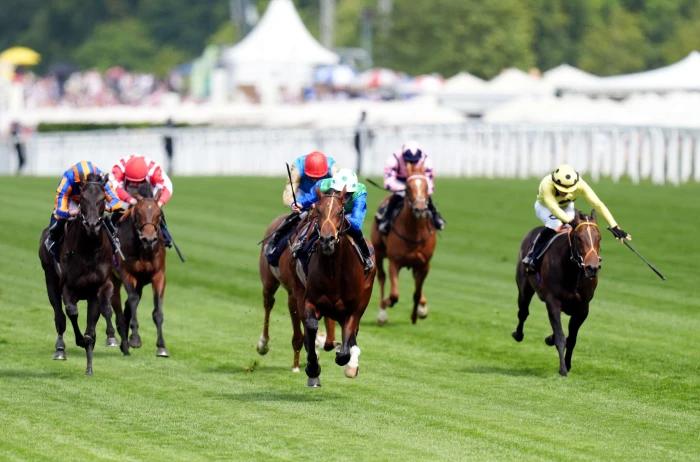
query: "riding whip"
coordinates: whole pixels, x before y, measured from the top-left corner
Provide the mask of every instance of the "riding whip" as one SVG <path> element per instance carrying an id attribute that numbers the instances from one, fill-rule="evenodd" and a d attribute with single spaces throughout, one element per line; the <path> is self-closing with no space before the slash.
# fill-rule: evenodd
<path id="1" fill-rule="evenodd" d="M 170 239 L 173 246 L 174 247 L 179 258 L 183 263 L 186 261 L 178 246 L 177 245 L 174 240 L 172 233 L 168 233 L 170 234 Z M 166 227 L 167 229 L 167 222 L 166 222 L 164 213 L 161 212 L 161 219 L 163 223 Z"/>
<path id="2" fill-rule="evenodd" d="M 126 260 L 124 255 L 121 250 L 119 240 L 112 233 L 108 225 L 102 219 L 101 224 L 106 232 L 111 243 L 115 249 L 118 255 L 121 257 L 122 261 Z"/>
<path id="3" fill-rule="evenodd" d="M 665 281 L 666 279 L 660 272 L 660 271 L 655 268 L 650 262 L 637 251 L 633 248 L 631 244 L 625 239 L 622 240 L 622 241 L 624 245 L 628 248 L 644 262 L 649 268 L 663 280 Z"/>
<path id="4" fill-rule="evenodd" d="M 366 182 L 384 191 L 386 191 L 386 189 L 382 186 L 376 182 L 369 178 L 365 178 Z"/>
<path id="5" fill-rule="evenodd" d="M 294 187 L 291 176 L 291 172 L 290 167 L 288 163 L 285 163 L 288 175 L 291 190 L 293 198 L 294 204 L 298 205 L 295 194 Z"/>

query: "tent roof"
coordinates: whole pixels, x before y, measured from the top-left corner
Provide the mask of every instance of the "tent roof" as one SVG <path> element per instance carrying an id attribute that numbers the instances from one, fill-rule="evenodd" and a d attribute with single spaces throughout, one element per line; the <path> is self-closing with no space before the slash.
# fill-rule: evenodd
<path id="1" fill-rule="evenodd" d="M 699 51 L 694 51 L 681 60 L 668 66 L 648 71 L 609 77 L 604 77 L 586 84 L 567 85 L 565 89 L 588 94 L 600 94 L 621 96 L 637 92 L 663 92 L 700 90 L 700 55 Z"/>
<path id="2" fill-rule="evenodd" d="M 446 80 L 442 88 L 442 93 L 471 93 L 481 91 L 485 86 L 485 81 L 467 72 L 460 72 L 447 80 Z"/>
<path id="3" fill-rule="evenodd" d="M 224 52 L 224 60 L 232 64 L 244 62 L 264 62 L 306 64 L 310 65 L 319 64 L 333 64 L 338 62 L 338 56 L 320 45 L 307 30 L 300 18 L 291 0 L 272 0 L 262 18 L 256 26 L 244 39 Z"/>
<path id="4" fill-rule="evenodd" d="M 540 80 L 516 68 L 507 68 L 487 83 L 487 87 L 490 92 L 507 93 L 537 92 L 541 86 Z"/>
<path id="5" fill-rule="evenodd" d="M 592 84 L 600 79 L 599 77 L 579 69 L 568 64 L 562 64 L 545 72 L 542 79 L 545 83 L 556 88 L 557 87 L 576 85 L 585 85 Z"/>

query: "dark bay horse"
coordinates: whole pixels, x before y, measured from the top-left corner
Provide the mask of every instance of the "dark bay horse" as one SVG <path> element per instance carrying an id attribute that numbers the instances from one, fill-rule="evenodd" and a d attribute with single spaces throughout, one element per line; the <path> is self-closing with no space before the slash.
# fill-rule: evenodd
<path id="1" fill-rule="evenodd" d="M 265 255 L 265 239 L 259 256 L 259 273 L 263 288 L 263 304 L 265 312 L 262 333 L 258 341 L 256 348 L 260 355 L 265 355 L 269 350 L 269 324 L 270 314 L 275 302 L 275 294 L 281 284 L 287 292 L 287 303 L 291 320 L 293 332 L 292 338 L 293 358 L 292 372 L 300 372 L 300 352 L 303 346 L 304 337 L 302 331 L 302 309 L 297 306 L 297 301 L 294 295 L 295 290 L 303 292 L 303 288 L 295 273 L 295 261 L 292 256 L 288 244 L 281 255 L 277 266 L 271 266 Z M 326 318 L 326 335 L 323 346 L 325 351 L 332 351 L 335 347 L 335 323 L 331 318 Z M 276 218 L 268 227 L 264 235 L 269 237 L 285 218 L 286 214 Z M 290 236 L 290 241 L 294 240 L 296 231 Z"/>
<path id="2" fill-rule="evenodd" d="M 62 300 L 74 331 L 77 345 L 85 349 L 87 358 L 86 375 L 93 375 L 93 352 L 96 336 L 95 328 L 101 312 L 105 314 L 110 312 L 109 302 L 114 290 L 111 278 L 113 252 L 111 243 L 102 222 L 105 205 L 104 185 L 107 179 L 91 173 L 81 189 L 79 214 L 76 219 L 67 221 L 64 239 L 60 254 L 60 271 L 52 257 L 43 244 L 48 232 L 48 228 L 43 231 L 40 240 L 39 257 L 44 271 L 49 300 L 53 308 L 57 335 L 54 359 L 65 359 L 65 344 L 62 338 L 66 328 L 66 318 L 62 308 Z M 77 304 L 79 300 L 87 300 L 87 326 L 84 334 L 80 333 Z"/>
<path id="3" fill-rule="evenodd" d="M 377 266 L 377 275 L 380 286 L 380 309 L 377 321 L 381 326 L 388 321 L 387 307 L 392 307 L 399 301 L 398 282 L 400 268 L 411 268 L 415 283 L 411 321 L 415 324 L 417 319 L 427 317 L 428 313 L 427 300 L 423 292 L 423 285 L 429 271 L 430 263 L 436 244 L 436 233 L 428 206 L 428 183 L 423 166 L 408 165 L 408 176 L 406 182 L 406 193 L 401 210 L 393 222 L 387 235 L 380 233 L 376 220 L 373 224 L 371 238 L 376 252 Z M 384 288 L 386 276 L 383 266 L 384 257 L 389 259 L 390 293 L 389 298 L 384 298 Z M 386 206 L 387 197 L 379 207 Z"/>
<path id="4" fill-rule="evenodd" d="M 160 191 L 153 198 L 150 186 L 141 189 L 135 196 L 137 203 L 124 214 L 120 220 L 118 231 L 122 251 L 126 259 L 120 262 L 113 276 L 115 289 L 111 302 L 117 316 L 118 326 L 121 338 L 120 349 L 124 355 L 129 355 L 129 347 L 137 348 L 141 347 L 141 339 L 138 331 L 137 308 L 142 296 L 143 287 L 150 283 L 153 291 L 153 306 L 152 317 L 157 329 L 156 356 L 161 357 L 168 357 L 169 353 L 166 347 L 162 332 L 163 318 L 163 305 L 166 282 L 166 253 L 161 228 L 161 212 L 158 202 Z M 122 283 L 127 293 L 127 297 L 122 313 L 120 291 Z"/>
<path id="5" fill-rule="evenodd" d="M 518 325 L 512 336 L 518 343 L 524 339 L 523 326 L 529 314 L 529 305 L 535 292 L 546 305 L 553 334 L 545 338 L 546 345 L 556 346 L 559 356 L 560 364 L 559 373 L 565 377 L 571 369 L 572 354 L 576 344 L 578 331 L 588 315 L 590 302 L 593 298 L 597 283 L 597 275 L 601 266 L 600 249 L 601 237 L 594 210 L 589 217 L 578 210 L 568 232 L 559 233 L 543 257 L 539 272 L 535 274 L 527 274 L 521 260 L 527 253 L 542 227 L 535 228 L 526 235 L 521 244 L 516 271 L 516 282 L 519 290 L 518 303 Z M 570 315 L 568 338 L 564 336 L 561 320 L 561 312 Z"/>
<path id="6" fill-rule="evenodd" d="M 366 273 L 350 237 L 344 233 L 349 225 L 346 219 L 344 208 L 346 197 L 344 189 L 341 193 L 333 192 L 323 195 L 317 190 L 319 200 L 309 216 L 314 221 L 313 230 L 317 237 L 309 262 L 305 282 L 305 289 L 301 295 L 304 321 L 304 342 L 307 353 L 307 363 L 305 371 L 308 377 L 308 386 L 315 387 L 320 386 L 320 367 L 314 346 L 320 316 L 337 320 L 342 327 L 342 342 L 340 348 L 336 353 L 336 365 L 345 366 L 345 375 L 350 378 L 356 377 L 359 369 L 359 357 L 360 351 L 356 339 L 361 318 L 370 300 L 375 274 L 374 268 Z M 297 274 L 300 274 L 301 263 L 297 263 Z"/>

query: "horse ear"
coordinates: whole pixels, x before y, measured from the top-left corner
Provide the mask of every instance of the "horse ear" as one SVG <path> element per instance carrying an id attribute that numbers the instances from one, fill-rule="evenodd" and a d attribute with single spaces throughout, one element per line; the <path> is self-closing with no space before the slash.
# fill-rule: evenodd
<path id="1" fill-rule="evenodd" d="M 143 196 L 137 192 L 132 196 L 138 201 L 141 201 L 143 198 Z"/>
<path id="2" fill-rule="evenodd" d="M 407 163 L 406 167 L 407 173 L 410 177 L 414 172 L 414 164 L 410 163 Z"/>
<path id="3" fill-rule="evenodd" d="M 109 175 L 106 173 L 105 173 L 101 175 L 101 182 L 104 187 L 109 181 Z"/>
<path id="4" fill-rule="evenodd" d="M 127 220 L 131 214 L 133 209 L 134 208 L 128 208 L 122 215 L 119 220 L 120 224 L 121 223 Z"/>
<path id="5" fill-rule="evenodd" d="M 342 190 L 341 193 L 341 197 L 343 202 L 345 201 L 346 197 L 347 189 L 347 185 L 345 185 Z"/>
<path id="6" fill-rule="evenodd" d="M 597 214 L 595 209 L 592 209 L 590 216 L 593 221 L 596 221 L 597 219 Z"/>

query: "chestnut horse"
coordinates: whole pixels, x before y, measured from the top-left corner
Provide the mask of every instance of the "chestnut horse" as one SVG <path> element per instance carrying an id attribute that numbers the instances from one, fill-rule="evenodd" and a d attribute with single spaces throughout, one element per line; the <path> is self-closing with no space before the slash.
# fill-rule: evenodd
<path id="1" fill-rule="evenodd" d="M 265 312 L 262 332 L 256 347 L 258 354 L 265 355 L 269 350 L 269 322 L 270 314 L 275 302 L 274 295 L 281 284 L 287 292 L 287 302 L 293 330 L 292 340 L 293 356 L 292 372 L 300 372 L 300 352 L 303 346 L 302 319 L 302 310 L 297 308 L 297 301 L 294 296 L 295 289 L 303 292 L 303 287 L 296 285 L 300 284 L 295 273 L 295 263 L 288 244 L 280 256 L 277 267 L 270 265 L 265 255 L 265 244 L 287 215 L 283 215 L 276 218 L 268 227 L 265 232 L 267 238 L 263 239 L 259 259 L 259 273 L 263 288 L 263 304 Z M 332 319 L 326 318 L 326 336 L 323 347 L 326 352 L 335 349 L 335 323 Z M 296 232 L 295 230 L 290 238 L 290 242 L 294 240 Z"/>
<path id="2" fill-rule="evenodd" d="M 571 369 L 571 361 L 574 348 L 576 344 L 578 331 L 588 315 L 590 302 L 593 298 L 597 283 L 597 275 L 601 266 L 600 249 L 601 237 L 594 210 L 589 217 L 578 210 L 569 230 L 558 234 L 551 243 L 542 260 L 539 272 L 535 274 L 527 274 L 521 260 L 527 253 L 542 227 L 535 228 L 526 235 L 522 242 L 516 268 L 516 282 L 519 290 L 518 303 L 518 325 L 512 336 L 518 343 L 524 339 L 523 326 L 529 314 L 529 305 L 535 292 L 546 305 L 553 334 L 545 338 L 546 344 L 557 348 L 560 364 L 559 373 L 565 377 Z M 562 311 L 570 316 L 568 337 L 564 336 L 561 320 Z"/>
<path id="3" fill-rule="evenodd" d="M 415 282 L 411 320 L 415 325 L 417 318 L 426 318 L 428 314 L 427 300 L 423 292 L 423 285 L 429 271 L 430 263 L 436 244 L 436 234 L 428 204 L 429 199 L 427 178 L 422 165 L 418 166 L 409 163 L 407 167 L 406 193 L 401 210 L 386 235 L 380 233 L 376 219 L 373 225 L 371 237 L 376 253 L 377 265 L 377 275 L 380 287 L 380 309 L 377 321 L 381 326 L 388 321 L 387 307 L 392 307 L 399 301 L 398 278 L 400 269 L 406 267 L 412 269 Z M 383 266 L 383 258 L 388 258 L 391 289 L 389 299 L 384 298 L 385 272 Z M 386 206 L 387 197 L 379 207 Z"/>
<path id="4" fill-rule="evenodd" d="M 137 309 L 144 285 L 152 284 L 154 306 L 152 316 L 157 329 L 156 356 L 161 357 L 168 357 L 169 353 L 166 347 L 162 332 L 163 318 L 163 304 L 166 281 L 165 249 L 161 229 L 161 210 L 157 203 L 160 195 L 160 190 L 153 198 L 150 185 L 141 189 L 134 195 L 138 202 L 122 216 L 117 230 L 125 260 L 120 262 L 113 276 L 115 290 L 112 299 L 112 306 L 116 314 L 121 341 L 120 348 L 124 355 L 129 355 L 129 347 L 137 348 L 141 347 L 141 340 L 138 330 Z M 123 313 L 121 307 L 120 287 L 123 282 L 127 295 Z"/>
<path id="5" fill-rule="evenodd" d="M 63 302 L 74 331 L 77 345 L 85 349 L 87 358 L 86 375 L 93 375 L 93 353 L 96 337 L 96 326 L 101 312 L 106 315 L 110 313 L 109 302 L 114 289 L 111 279 L 113 252 L 111 243 L 102 222 L 105 205 L 104 185 L 108 178 L 94 174 L 89 174 L 81 190 L 79 203 L 80 209 L 78 217 L 67 221 L 64 240 L 60 253 L 60 271 L 53 257 L 43 245 L 48 233 L 48 228 L 43 230 L 40 241 L 39 256 L 44 271 L 49 300 L 54 310 L 54 318 L 57 332 L 54 359 L 65 359 L 65 344 L 62 338 L 66 328 L 66 317 L 62 309 Z M 77 304 L 79 300 L 87 300 L 87 325 L 84 335 L 79 332 Z"/>
<path id="6" fill-rule="evenodd" d="M 311 387 L 320 387 L 320 367 L 314 346 L 320 316 L 338 321 L 342 329 L 342 342 L 340 348 L 336 353 L 336 365 L 345 366 L 345 374 L 349 379 L 358 375 L 360 350 L 357 344 L 357 337 L 360 321 L 370 300 L 375 274 L 374 268 L 366 273 L 350 237 L 344 233 L 349 225 L 345 217 L 345 208 L 346 195 L 344 190 L 340 193 L 332 191 L 324 195 L 317 191 L 319 199 L 315 207 L 310 213 L 310 218 L 313 222 L 312 232 L 317 239 L 313 246 L 305 279 L 305 290 L 295 292 L 296 297 L 302 301 L 304 322 L 304 342 L 307 353 L 307 364 L 305 370 L 308 377 L 307 385 Z M 301 263 L 297 262 L 297 275 L 302 276 Z"/>

